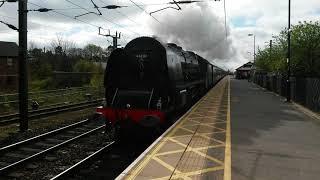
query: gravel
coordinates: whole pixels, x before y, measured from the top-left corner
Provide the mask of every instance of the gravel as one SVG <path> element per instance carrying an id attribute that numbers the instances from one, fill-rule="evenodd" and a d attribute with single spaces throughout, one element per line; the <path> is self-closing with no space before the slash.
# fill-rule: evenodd
<path id="1" fill-rule="evenodd" d="M 49 179 L 62 172 L 70 167 L 88 156 L 101 148 L 106 145 L 110 142 L 110 138 L 106 134 L 101 131 L 99 131 L 89 136 L 83 138 L 69 145 L 58 150 L 48 154 L 38 160 L 26 165 L 21 169 L 15 172 L 15 177 L 12 177 L 12 179 L 18 178 L 23 180 L 36 179 Z"/>
<path id="2" fill-rule="evenodd" d="M 6 126 L 1 126 L 0 129 L 0 147 L 1 147 L 17 142 L 22 141 L 22 140 L 36 136 L 53 130 L 73 123 L 83 120 L 90 117 L 94 112 L 96 110 L 93 108 L 88 108 L 82 110 L 70 112 L 63 113 L 56 115 L 44 118 L 41 118 L 37 120 L 30 121 L 29 126 L 29 130 L 23 133 L 19 132 L 19 128 L 18 124 L 14 124 Z"/>

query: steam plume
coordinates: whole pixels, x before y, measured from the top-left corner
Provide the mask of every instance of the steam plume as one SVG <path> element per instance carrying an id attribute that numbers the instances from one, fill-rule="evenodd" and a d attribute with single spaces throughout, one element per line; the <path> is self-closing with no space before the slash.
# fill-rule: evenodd
<path id="1" fill-rule="evenodd" d="M 216 64 L 222 64 L 227 63 L 226 59 L 231 59 L 236 53 L 234 48 L 230 37 L 226 38 L 226 35 L 223 18 L 221 18 L 214 14 L 212 10 L 208 4 L 199 3 L 184 7 L 182 11 L 178 11 L 168 10 L 160 15 L 159 19 L 161 24 L 153 21 L 149 23 L 154 34 L 162 39 L 167 42 L 173 42 L 184 48 L 184 49 L 193 51 Z M 226 30 L 229 31 L 229 28 Z"/>

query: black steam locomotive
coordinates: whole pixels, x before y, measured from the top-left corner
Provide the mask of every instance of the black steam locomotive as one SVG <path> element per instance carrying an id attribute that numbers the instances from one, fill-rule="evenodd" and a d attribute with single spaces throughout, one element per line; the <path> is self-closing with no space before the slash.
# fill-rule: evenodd
<path id="1" fill-rule="evenodd" d="M 164 44 L 153 38 L 149 37 L 140 37 L 133 40 L 126 45 L 124 49 L 117 49 L 112 52 L 109 58 L 106 69 L 104 83 L 106 91 L 105 97 L 106 101 L 105 105 L 97 108 L 97 112 L 101 114 L 111 125 L 123 128 L 130 128 L 134 125 L 145 128 L 158 127 L 167 123 L 169 115 L 189 106 L 202 96 L 219 80 L 225 75 L 225 71 L 211 64 L 206 60 L 193 52 L 185 51 L 180 47 L 172 43 Z"/>

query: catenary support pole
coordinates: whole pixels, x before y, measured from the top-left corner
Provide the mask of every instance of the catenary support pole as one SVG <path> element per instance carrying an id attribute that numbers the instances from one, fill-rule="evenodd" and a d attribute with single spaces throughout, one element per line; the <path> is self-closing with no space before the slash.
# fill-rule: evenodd
<path id="1" fill-rule="evenodd" d="M 24 131 L 28 130 L 28 83 L 27 62 L 27 0 L 20 0 L 18 1 L 19 13 L 19 59 L 18 61 L 19 67 L 19 109 L 20 125 L 20 131 Z"/>
<path id="2" fill-rule="evenodd" d="M 290 43 L 291 39 L 291 21 L 290 23 L 291 19 L 291 0 L 289 0 L 288 15 L 288 46 L 287 63 L 287 102 L 290 102 L 291 100 L 291 84 L 290 80 L 291 72 L 291 42 Z"/>

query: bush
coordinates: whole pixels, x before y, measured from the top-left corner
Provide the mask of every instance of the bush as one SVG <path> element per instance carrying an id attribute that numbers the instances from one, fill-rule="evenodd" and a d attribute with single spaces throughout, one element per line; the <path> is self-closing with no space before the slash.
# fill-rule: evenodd
<path id="1" fill-rule="evenodd" d="M 76 72 L 94 72 L 96 69 L 96 65 L 93 63 L 83 59 L 82 59 L 76 63 L 73 68 L 73 71 Z"/>
<path id="2" fill-rule="evenodd" d="M 34 80 L 29 83 L 29 90 L 32 91 L 37 91 L 42 90 L 49 89 L 53 87 L 53 83 L 52 78 L 46 78 L 48 79 L 38 80 Z"/>
<path id="3" fill-rule="evenodd" d="M 90 85 L 94 87 L 103 87 L 104 78 L 104 74 L 103 69 L 101 65 L 95 65 L 95 71 L 93 71 L 97 74 L 94 74 L 90 81 Z"/>

